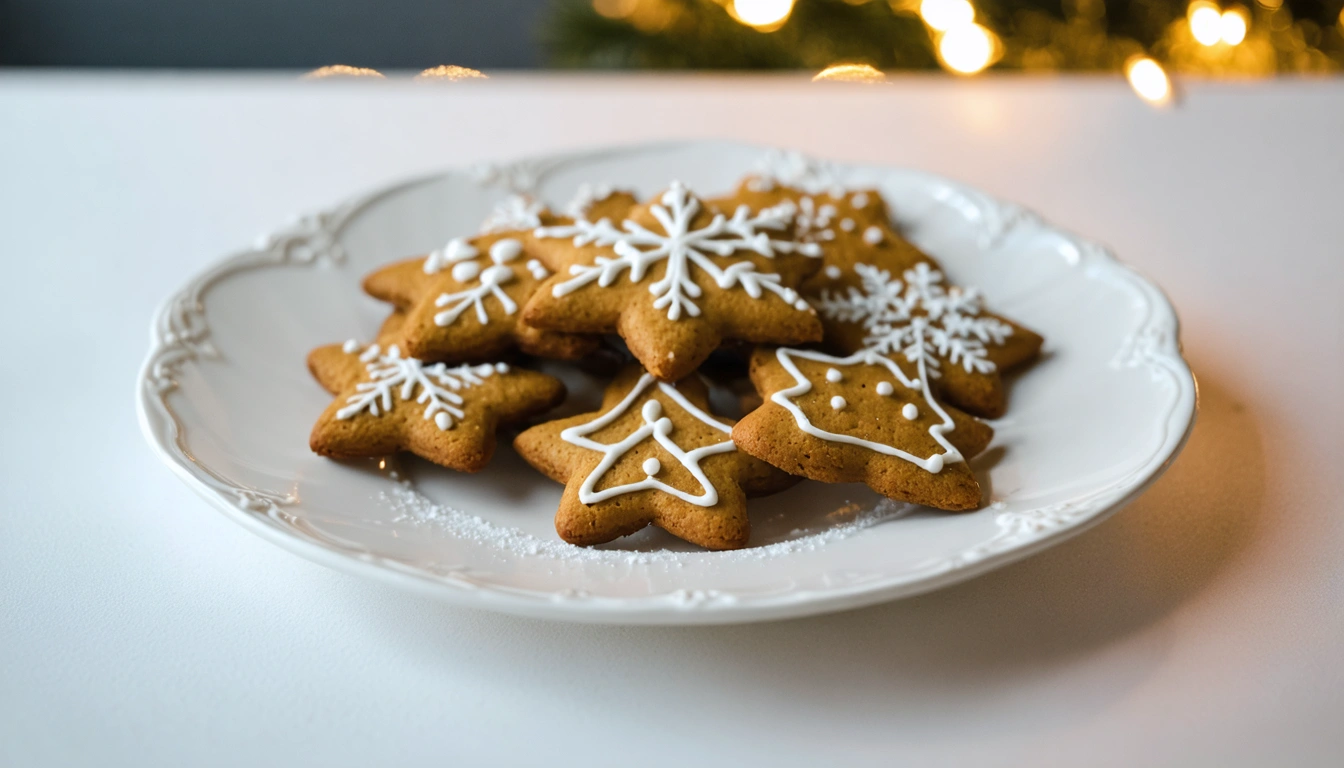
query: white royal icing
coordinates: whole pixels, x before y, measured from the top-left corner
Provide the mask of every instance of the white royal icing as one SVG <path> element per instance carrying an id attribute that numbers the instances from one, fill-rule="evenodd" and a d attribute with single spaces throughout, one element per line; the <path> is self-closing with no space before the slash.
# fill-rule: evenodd
<path id="1" fill-rule="evenodd" d="M 920 364 L 922 377 L 940 378 L 942 357 L 954 365 L 961 364 L 968 373 L 990 373 L 996 366 L 987 356 L 986 344 L 1002 345 L 1013 332 L 1012 326 L 983 313 L 982 297 L 976 288 L 943 287 L 943 274 L 922 262 L 903 272 L 904 282 L 893 278 L 889 272 L 870 265 L 858 264 L 853 268 L 861 280 L 861 289 L 852 287 L 845 293 L 823 291 L 817 305 L 823 316 L 843 322 L 862 322 L 867 333 L 863 341 L 864 346 L 884 354 L 898 352 L 911 362 Z"/>
<path id="2" fill-rule="evenodd" d="M 572 218 L 579 219 L 586 218 L 588 212 L 594 204 L 601 202 L 609 198 L 619 190 L 613 185 L 607 182 L 589 183 L 580 183 L 575 195 L 565 207 L 565 213 Z"/>
<path id="3" fill-rule="evenodd" d="M 651 265 L 666 260 L 666 275 L 649 286 L 654 308 L 666 310 L 668 319 L 677 320 L 684 314 L 694 317 L 701 311 L 695 300 L 703 292 L 691 277 L 694 268 L 706 273 L 723 289 L 739 287 L 753 298 L 759 298 L 768 290 L 801 311 L 808 309 L 794 290 L 782 286 L 780 274 L 759 272 L 751 261 L 743 259 L 722 268 L 711 259 L 748 251 L 772 259 L 778 254 L 799 253 L 813 258 L 821 255 L 816 244 L 770 238 L 770 232 L 785 229 L 793 219 L 797 207 L 787 203 L 753 213 L 745 206 L 739 206 L 730 218 L 717 213 L 708 224 L 696 230 L 690 227 L 702 204 L 679 182 L 675 182 L 650 211 L 663 227 L 661 235 L 627 218 L 619 229 L 606 218 L 595 222 L 579 217 L 574 224 L 536 229 L 537 238 L 571 238 L 576 246 L 595 245 L 612 248 L 616 258 L 598 256 L 592 265 L 573 265 L 570 269 L 571 279 L 553 285 L 552 294 L 559 298 L 594 282 L 600 287 L 609 287 L 628 269 L 630 282 L 640 282 Z"/>
<path id="4" fill-rule="evenodd" d="M 902 408 L 902 415 L 908 420 L 913 420 L 919 417 L 919 408 L 913 403 L 906 403 Z"/>
<path id="5" fill-rule="evenodd" d="M 478 251 L 463 238 L 453 238 L 443 248 L 430 252 L 423 265 L 423 271 L 427 274 L 436 274 L 447 266 L 464 260 L 473 258 L 478 255 Z"/>
<path id="6" fill-rule="evenodd" d="M 684 410 L 705 424 L 727 435 L 731 433 L 731 427 L 718 421 L 685 398 L 673 385 L 657 381 L 651 374 L 644 374 L 618 405 L 591 421 L 562 431 L 561 439 L 568 443 L 602 453 L 604 457 L 585 479 L 579 490 L 579 500 L 584 504 L 593 504 L 619 495 L 642 490 L 660 490 L 697 506 L 708 507 L 718 503 L 718 493 L 700 466 L 700 461 L 707 456 L 737 450 L 730 438 L 686 452 L 669 437 L 673 429 L 672 420 L 663 415 L 661 403 L 652 399 L 646 400 L 641 409 L 643 425 L 617 443 L 605 444 L 591 440 L 587 436 L 604 428 L 620 418 L 649 387 L 654 385 Z M 595 487 L 605 473 L 629 450 L 649 437 L 653 438 L 693 476 L 704 490 L 700 495 L 694 495 L 673 487 L 653 477 L 662 467 L 655 458 L 646 459 L 642 467 L 647 476 L 643 480 L 596 491 Z"/>
<path id="7" fill-rule="evenodd" d="M 842 276 L 842 272 L 839 267 L 833 265 L 825 267 L 824 272 L 826 277 L 833 280 L 838 279 Z"/>
<path id="8" fill-rule="evenodd" d="M 378 344 L 372 344 L 359 357 L 365 364 L 370 381 L 357 384 L 355 394 L 348 398 L 346 406 L 337 411 L 336 418 L 345 420 L 365 411 L 376 418 L 394 408 L 394 392 L 401 401 L 409 401 L 419 388 L 415 401 L 425 406 L 423 418 L 433 420 L 439 429 L 448 430 L 466 414 L 460 407 L 465 400 L 456 392 L 484 384 L 484 379 L 496 373 L 507 373 L 506 365 L 463 365 L 451 368 L 442 363 L 426 366 L 418 358 L 402 356 L 397 345 L 390 346 L 384 355 Z M 348 343 L 343 347 L 349 354 L 354 352 Z"/>
<path id="9" fill-rule="evenodd" d="M 889 381 L 881 381 L 876 386 L 876 391 L 879 396 L 891 396 L 894 392 L 894 387 Z"/>
<path id="10" fill-rule="evenodd" d="M 542 280 L 549 276 L 550 273 L 540 261 L 535 259 L 529 259 L 525 265 L 532 277 L 537 280 Z"/>
<path id="11" fill-rule="evenodd" d="M 866 228 L 863 233 L 862 238 L 864 242 L 870 245 L 878 245 L 883 241 L 884 237 L 882 230 L 874 225 Z"/>
<path id="12" fill-rule="evenodd" d="M 491 245 L 488 251 L 489 265 L 484 265 L 475 261 L 460 261 L 453 266 L 451 276 L 460 283 L 467 283 L 477 279 L 477 285 L 452 293 L 444 293 L 437 297 L 435 305 L 446 309 L 435 314 L 434 321 L 440 328 L 452 325 L 468 308 L 473 308 L 479 322 L 484 326 L 489 320 L 484 301 L 491 296 L 498 300 L 505 313 L 511 315 L 519 309 L 517 304 L 501 287 L 514 281 L 518 276 L 510 263 L 516 261 L 524 251 L 522 242 L 514 238 L 502 238 Z M 525 266 L 535 279 L 542 279 L 532 265 L 541 266 L 534 260 L 529 260 Z M 472 247 L 473 257 L 480 254 Z"/>
<path id="13" fill-rule="evenodd" d="M 776 354 L 780 363 L 794 378 L 795 384 L 772 394 L 771 400 L 789 410 L 800 430 L 820 439 L 860 446 L 876 452 L 901 458 L 933 473 L 939 473 L 946 464 L 962 461 L 963 457 L 944 436 L 955 428 L 954 422 L 932 396 L 928 388 L 920 385 L 919 380 L 907 378 L 894 361 L 872 350 L 864 350 L 844 358 L 806 350 L 779 348 Z M 794 399 L 812 390 L 814 384 L 801 373 L 795 362 L 795 357 L 837 366 L 862 365 L 883 367 L 908 389 L 918 392 L 942 420 L 929 428 L 928 433 L 945 450 L 928 457 L 919 457 L 896 447 L 846 434 L 834 433 L 820 428 L 813 424 Z M 831 408 L 838 410 L 846 405 L 844 398 L 836 396 L 831 399 Z M 910 402 L 902 408 L 902 414 L 909 414 Z"/>
<path id="14" fill-rule="evenodd" d="M 861 209 L 867 206 L 869 202 L 869 198 L 867 194 L 863 192 L 857 192 L 852 196 L 850 201 L 853 207 Z"/>
<path id="15" fill-rule="evenodd" d="M 825 375 L 827 381 L 833 383 L 838 383 L 843 380 L 843 375 L 837 368 L 829 368 Z"/>
<path id="16" fill-rule="evenodd" d="M 840 228 L 846 232 L 850 232 L 854 230 L 856 226 L 856 222 L 852 218 L 846 217 L 840 221 Z"/>
<path id="17" fill-rule="evenodd" d="M 546 208 L 540 203 L 527 196 L 516 194 L 511 194 L 499 202 L 482 224 L 481 233 L 486 234 L 508 231 L 525 231 L 541 226 L 540 216 Z"/>

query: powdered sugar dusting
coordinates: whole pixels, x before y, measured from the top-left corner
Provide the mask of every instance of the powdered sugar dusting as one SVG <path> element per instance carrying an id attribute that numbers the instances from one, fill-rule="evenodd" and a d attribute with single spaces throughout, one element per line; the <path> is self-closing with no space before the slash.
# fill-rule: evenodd
<path id="1" fill-rule="evenodd" d="M 479 516 L 433 501 L 417 491 L 409 482 L 400 481 L 390 490 L 381 493 L 379 498 L 397 514 L 392 522 L 436 527 L 458 539 L 472 542 L 491 549 L 520 557 L 538 558 L 579 563 L 601 563 L 627 565 L 665 564 L 680 568 L 689 557 L 713 557 L 718 563 L 757 562 L 819 550 L 833 543 L 847 539 L 873 525 L 905 515 L 913 507 L 886 500 L 869 509 L 859 511 L 846 521 L 812 533 L 802 530 L 792 531 L 797 538 L 756 547 L 726 552 L 630 551 L 575 546 L 559 540 L 539 538 L 514 527 L 498 525 Z"/>

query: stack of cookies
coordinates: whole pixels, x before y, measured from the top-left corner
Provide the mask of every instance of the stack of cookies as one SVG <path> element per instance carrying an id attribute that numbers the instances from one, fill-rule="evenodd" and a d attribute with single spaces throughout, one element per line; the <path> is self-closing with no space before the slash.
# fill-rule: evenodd
<path id="1" fill-rule="evenodd" d="M 803 190 L 753 175 L 728 197 L 706 199 L 677 182 L 647 202 L 606 186 L 584 187 L 562 215 L 524 198 L 511 198 L 472 236 L 453 239 L 436 251 L 382 268 L 365 279 L 364 290 L 394 307 L 373 344 L 350 342 L 316 349 L 307 361 L 315 378 L 337 398 L 319 418 L 309 442 L 316 453 L 339 458 L 380 456 L 404 450 L 456 471 L 477 472 L 490 461 L 500 427 L 525 427 L 512 444 L 533 467 L 565 486 L 555 521 L 561 539 L 581 546 L 607 542 L 653 524 L 707 549 L 734 549 L 749 543 L 748 497 L 781 491 L 802 478 L 828 483 L 862 482 L 891 499 L 952 511 L 977 509 L 983 494 L 966 461 L 986 448 L 993 430 L 980 420 L 1005 413 L 1004 373 L 1036 358 L 1042 337 L 986 309 L 979 291 L 950 284 L 939 265 L 901 237 L 876 190 Z M 610 373 L 600 410 L 538 424 L 567 394 L 560 380 L 530 368 L 539 357 L 582 364 L 614 353 L 625 357 Z M 710 411 L 709 383 L 731 387 L 748 378 L 756 394 L 743 396 L 745 415 L 737 422 Z"/>

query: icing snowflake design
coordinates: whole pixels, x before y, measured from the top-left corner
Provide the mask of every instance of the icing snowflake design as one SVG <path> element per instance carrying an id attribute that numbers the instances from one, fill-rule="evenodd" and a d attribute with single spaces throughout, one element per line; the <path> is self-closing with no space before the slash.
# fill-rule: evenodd
<path id="1" fill-rule="evenodd" d="M 493 296 L 500 304 L 506 314 L 511 315 L 518 311 L 518 305 L 502 288 L 519 277 L 512 264 L 523 254 L 523 245 L 521 241 L 511 238 L 500 239 L 491 245 L 488 251 L 488 263 L 479 262 L 480 250 L 460 238 L 450 241 L 444 248 L 430 254 L 425 263 L 425 273 L 433 274 L 451 266 L 451 276 L 461 284 L 475 281 L 475 285 L 460 291 L 440 294 L 434 303 L 443 310 L 435 314 L 434 321 L 440 328 L 452 325 L 469 309 L 474 309 L 478 321 L 484 326 L 489 320 L 484 300 Z M 533 279 L 540 280 L 550 275 L 549 271 L 537 260 L 531 259 L 524 265 Z"/>
<path id="2" fill-rule="evenodd" d="M 487 376 L 508 373 L 508 366 L 502 362 L 492 365 L 463 365 L 451 368 L 442 363 L 427 366 L 415 357 L 403 357 L 396 345 L 390 346 L 384 355 L 378 344 L 372 344 L 360 356 L 360 361 L 365 363 L 370 380 L 357 385 L 355 394 L 347 398 L 347 405 L 337 412 L 336 419 L 349 419 L 365 411 L 375 418 L 394 409 L 394 396 L 404 401 L 414 400 L 425 406 L 423 419 L 432 419 L 440 430 L 449 430 L 466 415 L 461 407 L 465 399 L 457 392 L 483 384 Z M 353 342 L 347 342 L 344 349 L 352 354 L 358 346 Z"/>
<path id="3" fill-rule="evenodd" d="M 701 203 L 679 182 L 675 182 L 650 211 L 665 231 L 660 235 L 627 218 L 619 229 L 606 218 L 593 222 L 580 216 L 573 224 L 536 229 L 537 238 L 572 238 L 575 246 L 595 245 L 613 248 L 616 258 L 598 256 L 592 265 L 573 265 L 570 269 L 571 279 L 556 284 L 551 291 L 559 298 L 595 281 L 601 288 L 609 286 L 628 270 L 630 282 L 642 281 L 649 266 L 665 260 L 668 264 L 664 277 L 648 286 L 656 309 L 665 309 L 670 320 L 678 320 L 683 313 L 695 318 L 701 311 L 695 301 L 703 292 L 691 277 L 693 268 L 704 272 L 722 289 L 739 287 L 752 298 L 760 298 L 767 290 L 804 312 L 809 306 L 795 291 L 780 284 L 780 274 L 757 271 L 753 263 L 743 260 L 721 268 L 711 258 L 749 251 L 771 259 L 778 254 L 799 253 L 813 258 L 822 255 L 817 244 L 771 238 L 770 232 L 786 229 L 793 220 L 797 207 L 786 203 L 753 213 L 745 206 L 739 206 L 731 218 L 717 213 L 706 226 L 692 230 L 692 222 L 701 209 Z"/>
<path id="4" fill-rule="evenodd" d="M 865 264 L 854 265 L 863 288 L 852 287 L 845 293 L 823 291 L 816 307 L 828 318 L 843 322 L 861 322 L 867 332 L 863 342 L 865 348 L 884 354 L 897 353 L 918 366 L 922 378 L 941 378 L 941 358 L 962 367 L 969 373 L 991 373 L 997 368 L 987 356 L 987 344 L 1002 345 L 1013 332 L 1011 326 L 993 317 L 984 315 L 982 296 L 976 288 L 944 287 L 944 274 L 925 263 L 920 263 L 903 272 L 904 282 L 893 278 L 890 272 Z"/>
<path id="5" fill-rule="evenodd" d="M 654 399 L 646 400 L 641 409 L 642 425 L 624 439 L 612 444 L 599 443 L 587 437 L 612 423 L 626 413 L 634 402 L 653 384 L 679 406 L 700 421 L 727 435 L 731 433 L 731 428 L 715 419 L 689 401 L 672 385 L 657 381 L 651 374 L 644 374 L 621 402 L 611 410 L 586 423 L 563 430 L 560 436 L 565 442 L 602 453 L 604 457 L 585 479 L 579 491 L 579 501 L 584 504 L 594 504 L 618 495 L 643 490 L 659 490 L 701 507 L 710 507 L 718 503 L 718 493 L 700 466 L 701 460 L 710 455 L 735 451 L 735 444 L 729 439 L 685 451 L 671 437 L 674 428 L 671 419 L 663 415 L 662 405 Z M 663 469 L 657 458 L 647 458 L 641 467 L 647 477 L 642 480 L 596 491 L 596 484 L 632 447 L 651 437 L 675 458 L 696 480 L 704 491 L 694 495 L 671 486 L 656 477 Z"/>
<path id="6" fill-rule="evenodd" d="M 546 208 L 541 203 L 525 195 L 511 194 L 499 202 L 482 224 L 481 232 L 485 234 L 509 231 L 525 231 L 541 226 L 541 215 Z"/>

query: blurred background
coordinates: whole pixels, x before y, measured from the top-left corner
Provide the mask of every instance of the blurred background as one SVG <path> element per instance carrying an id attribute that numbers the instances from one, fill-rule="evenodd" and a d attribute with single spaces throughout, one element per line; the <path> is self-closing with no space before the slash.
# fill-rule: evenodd
<path id="1" fill-rule="evenodd" d="M 0 0 L 0 65 L 33 67 L 188 68 L 315 68 L 336 63 L 348 66 L 326 74 L 375 75 L 374 70 L 420 70 L 444 64 L 483 70 L 550 67 L 596 69 L 804 69 L 837 79 L 876 79 L 889 70 L 940 70 L 968 76 L 988 70 L 1063 71 L 1130 71 L 1147 68 L 1150 80 L 1169 72 L 1229 77 L 1338 72 L 1344 65 L 1344 0 L 885 0 L 196 0 Z"/>

